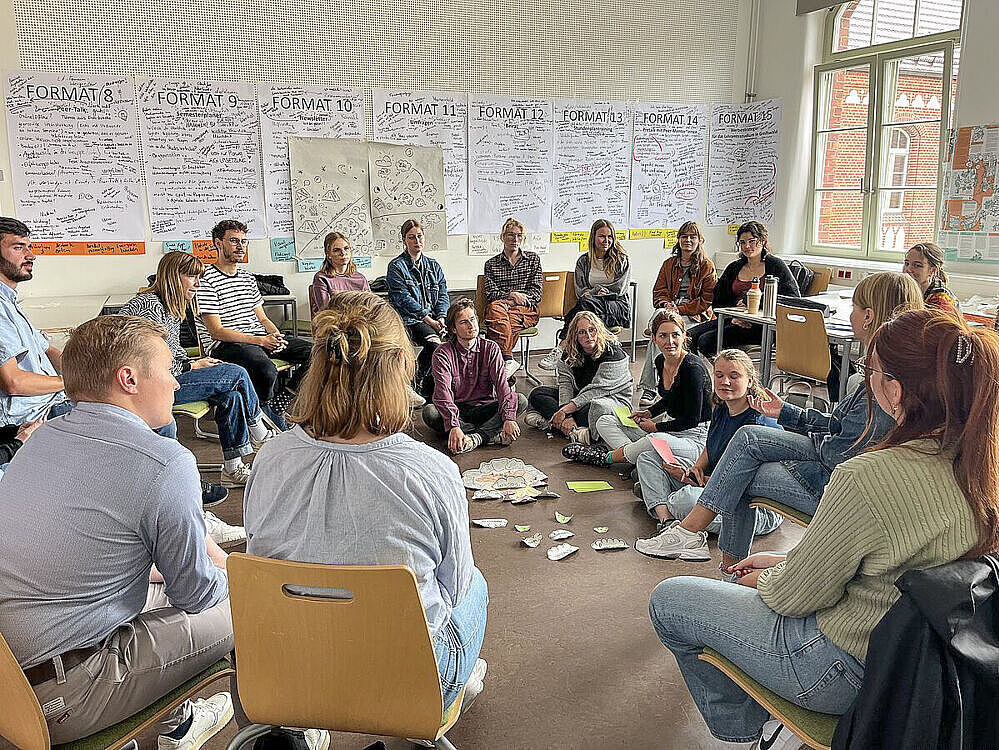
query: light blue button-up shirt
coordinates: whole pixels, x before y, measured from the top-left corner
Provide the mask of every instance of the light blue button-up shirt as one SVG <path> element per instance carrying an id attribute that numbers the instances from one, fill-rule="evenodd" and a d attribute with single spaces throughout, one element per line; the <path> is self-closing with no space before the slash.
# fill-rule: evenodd
<path id="1" fill-rule="evenodd" d="M 55 376 L 59 375 L 47 355 L 50 344 L 40 331 L 33 327 L 17 303 L 15 290 L 4 283 L 0 284 L 0 365 L 14 358 L 20 369 L 38 374 Z M 45 416 L 51 407 L 68 400 L 64 391 L 36 396 L 12 396 L 0 391 L 0 424 L 21 424 Z"/>

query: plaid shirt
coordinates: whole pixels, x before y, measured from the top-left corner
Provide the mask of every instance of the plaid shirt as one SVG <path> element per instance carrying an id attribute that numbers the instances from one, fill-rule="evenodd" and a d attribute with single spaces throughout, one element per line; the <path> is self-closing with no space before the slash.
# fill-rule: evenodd
<path id="1" fill-rule="evenodd" d="M 522 292 L 528 297 L 528 306 L 536 308 L 541 301 L 542 293 L 542 273 L 540 257 L 537 253 L 521 250 L 521 256 L 516 265 L 511 265 L 502 252 L 486 261 L 484 268 L 485 293 L 488 302 L 504 298 L 512 291 Z"/>

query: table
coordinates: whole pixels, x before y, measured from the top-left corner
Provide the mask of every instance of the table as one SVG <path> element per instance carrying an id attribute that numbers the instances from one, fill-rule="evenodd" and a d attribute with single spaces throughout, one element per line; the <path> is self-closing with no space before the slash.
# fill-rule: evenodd
<path id="1" fill-rule="evenodd" d="M 22 300 L 20 306 L 33 326 L 46 333 L 63 333 L 76 326 L 100 315 L 109 298 L 107 294 L 94 295 L 65 296 L 57 297 L 29 297 Z"/>
<path id="2" fill-rule="evenodd" d="M 826 304 L 831 308 L 832 314 L 824 320 L 829 342 L 842 345 L 842 354 L 839 395 L 841 401 L 846 395 L 851 350 L 854 341 L 859 341 L 854 334 L 848 319 L 853 305 L 850 298 L 842 296 L 848 291 L 852 297 L 852 289 L 832 289 L 805 299 Z M 745 320 L 763 326 L 761 360 L 761 376 L 764 384 L 769 386 L 772 369 L 771 361 L 773 332 L 776 326 L 776 318 L 764 316 L 760 314 L 751 315 L 745 307 L 714 308 L 718 323 L 718 336 L 717 351 L 723 350 L 723 328 L 725 318 Z"/>

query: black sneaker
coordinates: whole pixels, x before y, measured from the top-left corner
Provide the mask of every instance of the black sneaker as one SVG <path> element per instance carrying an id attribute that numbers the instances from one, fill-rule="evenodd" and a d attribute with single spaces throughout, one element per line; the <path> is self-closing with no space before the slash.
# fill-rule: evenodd
<path id="1" fill-rule="evenodd" d="M 599 447 L 590 445 L 584 445 L 580 443 L 570 443 L 562 448 L 562 452 L 563 456 L 571 461 L 599 466 L 607 466 L 607 451 Z"/>
<path id="2" fill-rule="evenodd" d="M 202 493 L 202 502 L 204 508 L 211 507 L 221 503 L 228 497 L 228 490 L 223 486 L 202 481 L 201 483 Z"/>

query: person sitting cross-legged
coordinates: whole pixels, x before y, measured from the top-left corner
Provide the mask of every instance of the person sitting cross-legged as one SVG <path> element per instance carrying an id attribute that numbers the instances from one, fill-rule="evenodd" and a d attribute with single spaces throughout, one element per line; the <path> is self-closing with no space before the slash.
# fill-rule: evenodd
<path id="1" fill-rule="evenodd" d="M 432 402 L 423 408 L 423 420 L 430 429 L 448 439 L 448 449 L 455 454 L 468 452 L 488 442 L 509 445 L 521 436 L 516 417 L 527 407 L 527 399 L 512 389 L 506 376 L 501 350 L 494 341 L 479 337 L 479 328 L 473 301 L 463 298 L 450 305 L 445 318 L 449 339 L 436 349 L 432 364 L 434 390 Z"/>
<path id="2" fill-rule="evenodd" d="M 163 327 L 137 317 L 103 316 L 82 324 L 72 334 L 62 356 L 62 377 L 74 410 L 45 422 L 15 454 L 0 484 L 4 521 L 0 525 L 0 629 L 44 709 L 52 744 L 61 744 L 92 735 L 141 711 L 232 651 L 233 642 L 224 553 L 206 535 L 195 456 L 178 442 L 153 432 L 172 420 L 173 393 L 179 387 L 171 372 L 172 357 Z M 181 704 L 160 727 L 159 750 L 194 749 L 222 728 L 234 714 L 229 693 Z"/>

